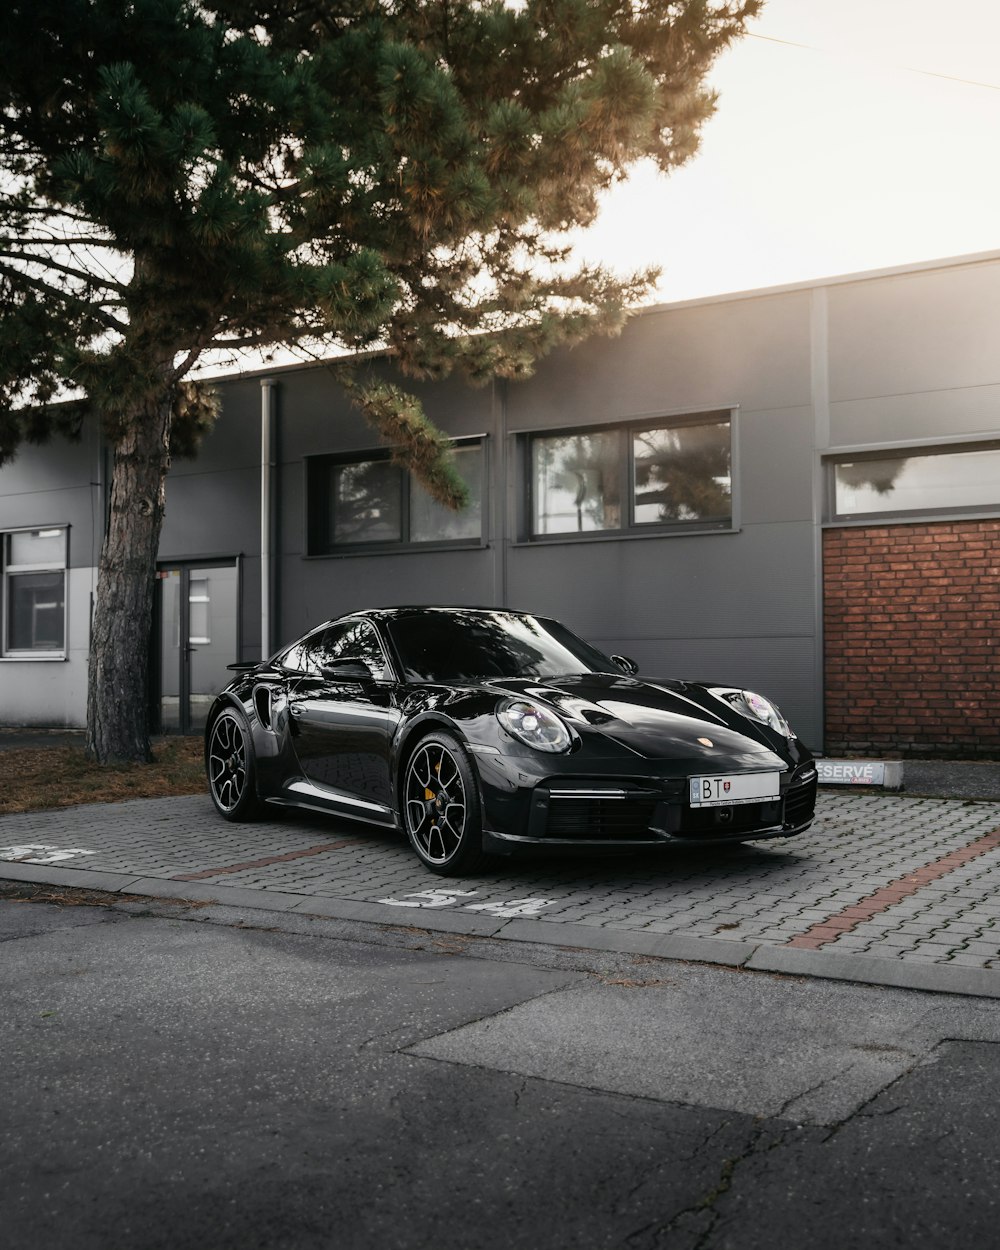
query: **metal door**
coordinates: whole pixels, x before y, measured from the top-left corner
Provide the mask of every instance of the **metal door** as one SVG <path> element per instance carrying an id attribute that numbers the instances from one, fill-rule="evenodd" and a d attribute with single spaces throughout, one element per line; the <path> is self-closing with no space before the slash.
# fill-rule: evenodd
<path id="1" fill-rule="evenodd" d="M 215 696 L 232 678 L 226 666 L 238 658 L 238 567 L 235 560 L 227 563 L 178 563 L 158 570 L 159 600 L 159 684 L 157 704 L 160 731 L 191 734 L 203 731 L 207 712 Z"/>

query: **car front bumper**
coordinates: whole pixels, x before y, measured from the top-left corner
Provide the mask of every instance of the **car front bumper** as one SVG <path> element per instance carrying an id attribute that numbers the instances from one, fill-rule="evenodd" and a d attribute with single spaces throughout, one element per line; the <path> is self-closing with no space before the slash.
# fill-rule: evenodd
<path id="1" fill-rule="evenodd" d="M 814 817 L 817 783 L 816 766 L 808 759 L 782 773 L 778 800 L 708 808 L 692 808 L 687 802 L 687 774 L 676 761 L 664 761 L 638 777 L 633 770 L 597 771 L 584 775 L 567 771 L 538 777 L 527 761 L 499 759 L 477 753 L 484 805 L 484 846 L 493 853 L 509 854 L 526 847 L 642 848 L 670 843 L 690 845 L 792 837 L 808 828 Z"/>

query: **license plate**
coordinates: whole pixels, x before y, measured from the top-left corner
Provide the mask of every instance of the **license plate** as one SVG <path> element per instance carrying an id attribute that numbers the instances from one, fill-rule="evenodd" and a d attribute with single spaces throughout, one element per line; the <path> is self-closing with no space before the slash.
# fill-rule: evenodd
<path id="1" fill-rule="evenodd" d="M 689 778 L 689 795 L 691 807 L 713 807 L 775 800 L 780 797 L 780 773 L 756 773 L 750 774 L 700 776 Z"/>

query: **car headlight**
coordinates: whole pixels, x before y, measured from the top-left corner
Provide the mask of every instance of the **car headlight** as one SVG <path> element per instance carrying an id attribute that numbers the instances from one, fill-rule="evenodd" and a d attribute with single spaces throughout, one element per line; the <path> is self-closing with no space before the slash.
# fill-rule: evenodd
<path id="1" fill-rule="evenodd" d="M 568 750 L 572 743 L 570 732 L 561 719 L 546 708 L 525 700 L 511 700 L 501 705 L 497 710 L 497 717 L 505 729 L 514 737 L 526 745 L 541 751 L 556 753 Z"/>
<path id="2" fill-rule="evenodd" d="M 794 738 L 794 734 L 776 706 L 770 700 L 752 691 L 744 690 L 739 692 L 740 697 L 750 715 L 775 731 L 789 738 Z"/>

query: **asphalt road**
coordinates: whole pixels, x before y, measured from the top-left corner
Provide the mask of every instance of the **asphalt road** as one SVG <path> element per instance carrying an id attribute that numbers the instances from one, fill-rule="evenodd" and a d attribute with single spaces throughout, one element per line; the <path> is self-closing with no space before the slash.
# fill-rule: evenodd
<path id="1" fill-rule="evenodd" d="M 1000 1002 L 786 977 L 654 959 L 211 906 L 103 899 L 48 887 L 13 885 L 0 889 L 0 1043 L 4 1055 L 0 1155 L 0 1229 L 5 1250 L 304 1248 L 439 1250 L 605 1247 L 683 1250 L 993 1246 L 1000 1244 L 995 1110 L 1000 1092 Z"/>

